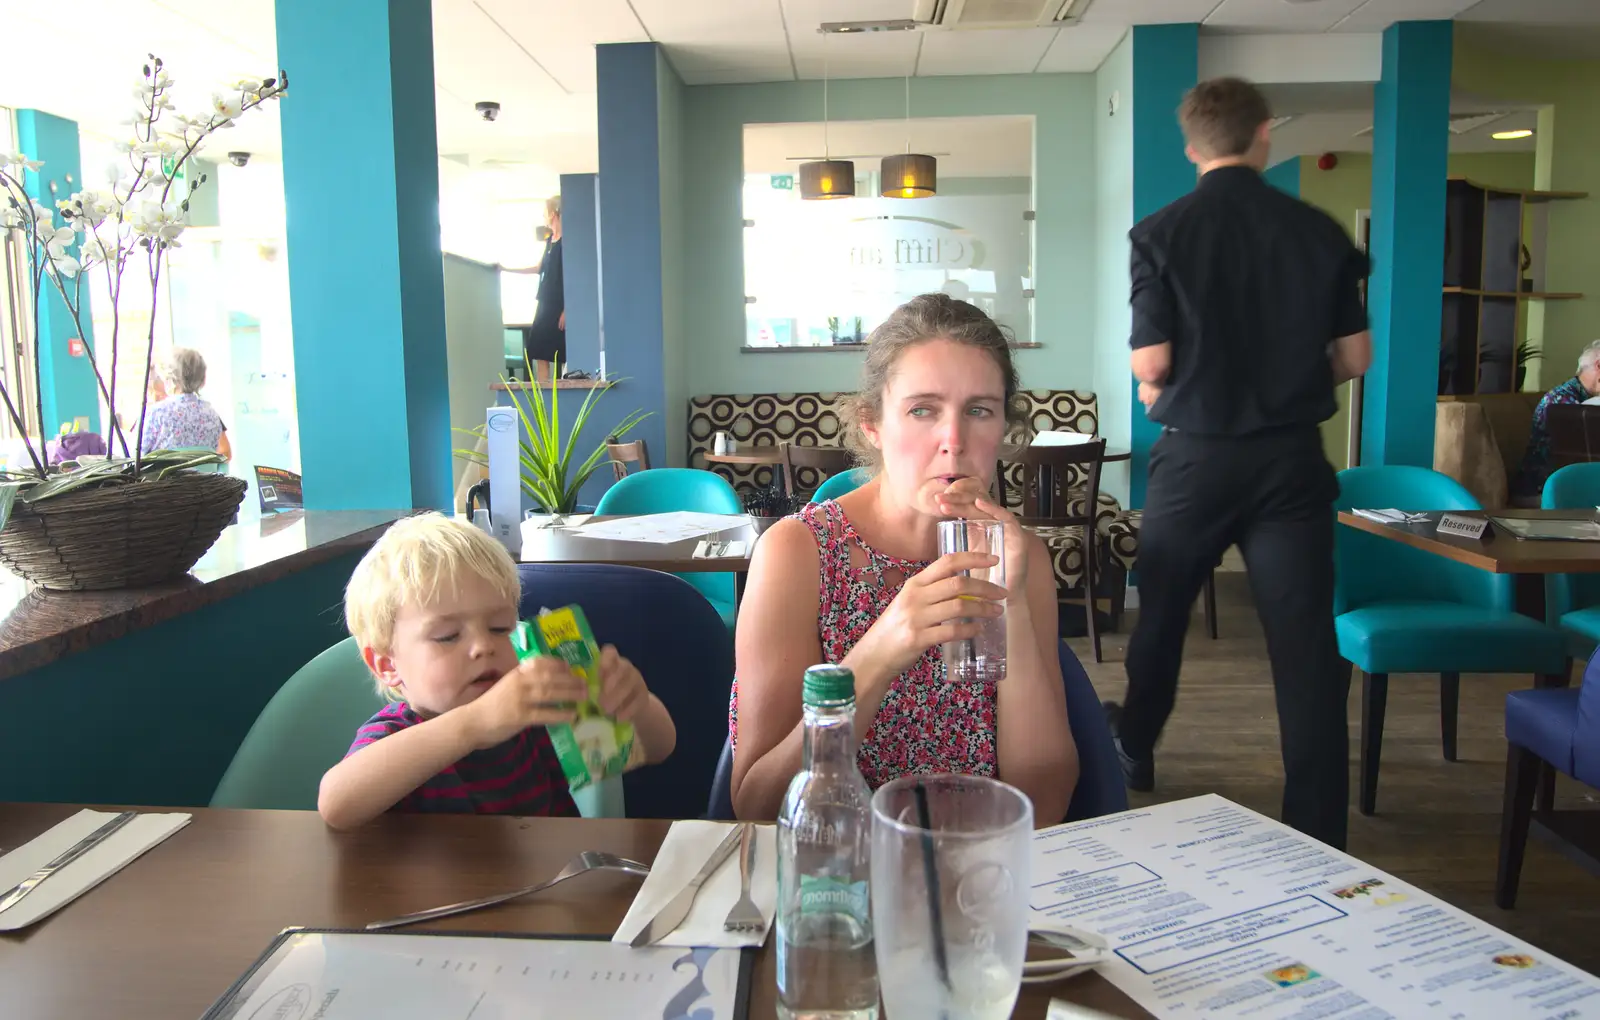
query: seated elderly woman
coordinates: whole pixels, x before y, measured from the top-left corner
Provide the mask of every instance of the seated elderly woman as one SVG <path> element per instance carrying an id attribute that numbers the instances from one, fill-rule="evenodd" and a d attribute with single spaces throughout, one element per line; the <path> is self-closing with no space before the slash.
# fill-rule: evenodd
<path id="1" fill-rule="evenodd" d="M 211 404 L 198 395 L 206 380 L 206 364 L 199 352 L 188 348 L 174 348 L 159 362 L 150 393 L 153 403 L 147 413 L 140 447 L 143 452 L 161 449 L 200 449 L 215 450 L 225 458 L 231 458 L 231 447 L 223 421 Z"/>
<path id="2" fill-rule="evenodd" d="M 933 293 L 902 304 L 870 337 L 863 381 L 848 412 L 848 441 L 858 457 L 876 472 L 869 482 L 836 500 L 817 503 L 773 526 L 756 546 L 735 638 L 737 670 L 729 719 L 734 749 L 731 789 L 736 814 L 743 819 L 775 819 L 787 787 L 802 763 L 802 675 L 807 666 L 825 661 L 851 667 L 856 681 L 857 766 L 871 788 L 906 774 L 954 772 L 999 778 L 1030 796 L 1039 826 L 1062 821 L 1079 775 L 1059 664 L 1055 581 L 1045 545 L 988 496 L 1019 384 L 1005 336 L 975 305 Z M 999 684 L 948 682 L 940 653 L 942 642 L 976 636 L 975 616 L 1002 616 L 1006 619 L 1008 672 Z M 954 517 L 997 519 L 1005 526 L 1006 589 L 963 574 L 994 562 L 982 553 L 937 554 L 937 522 Z"/>
<path id="3" fill-rule="evenodd" d="M 1516 503 L 1538 507 L 1544 483 L 1551 472 L 1551 444 L 1548 422 L 1548 411 L 1551 406 L 1586 404 L 1600 394 L 1600 339 L 1588 344 L 1579 356 L 1576 375 L 1553 387 L 1540 399 L 1535 409 L 1526 450 L 1519 470 L 1511 485 L 1511 495 Z"/>

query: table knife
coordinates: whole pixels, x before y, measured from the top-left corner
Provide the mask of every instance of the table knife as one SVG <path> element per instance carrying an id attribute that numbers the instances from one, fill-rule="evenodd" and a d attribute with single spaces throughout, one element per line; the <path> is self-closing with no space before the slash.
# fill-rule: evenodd
<path id="1" fill-rule="evenodd" d="M 54 873 L 63 868 L 109 837 L 137 816 L 138 812 L 121 812 L 100 826 L 96 830 L 50 861 L 19 884 L 0 896 L 0 912 L 14 905 Z"/>
<path id="2" fill-rule="evenodd" d="M 687 885 L 668 902 L 630 942 L 632 948 L 655 944 L 676 929 L 686 918 L 700 889 L 738 847 L 743 830 L 748 822 L 734 826 Z"/>

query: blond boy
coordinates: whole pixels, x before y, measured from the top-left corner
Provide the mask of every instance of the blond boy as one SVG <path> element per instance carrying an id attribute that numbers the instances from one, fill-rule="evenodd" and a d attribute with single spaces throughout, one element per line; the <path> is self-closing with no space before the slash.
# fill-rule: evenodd
<path id="1" fill-rule="evenodd" d="M 346 619 L 380 691 L 393 700 L 361 727 L 345 758 L 323 775 L 317 809 L 332 828 L 354 828 L 391 809 L 403 811 L 576 816 L 577 811 L 545 726 L 575 721 L 574 705 L 586 697 L 585 683 L 561 660 L 538 656 L 519 663 L 509 636 L 517 623 L 520 587 L 514 562 L 497 540 L 467 523 L 430 512 L 395 523 L 358 564 L 346 590 Z M 675 745 L 675 726 L 661 701 L 649 692 L 639 671 L 609 644 L 602 649 L 600 706 L 610 717 L 634 723 L 647 763 L 663 760 Z"/>

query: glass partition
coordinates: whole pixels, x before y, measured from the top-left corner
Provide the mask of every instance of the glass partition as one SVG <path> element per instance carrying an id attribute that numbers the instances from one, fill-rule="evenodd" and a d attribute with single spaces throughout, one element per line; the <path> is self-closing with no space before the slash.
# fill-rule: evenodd
<path id="1" fill-rule="evenodd" d="M 939 159 L 938 194 L 922 199 L 879 198 L 879 157 L 904 149 L 872 147 L 871 140 L 904 139 L 905 122 L 854 122 L 830 125 L 832 158 L 854 158 L 857 175 L 856 199 L 803 201 L 798 190 L 799 161 L 786 152 L 809 154 L 821 125 L 751 125 L 746 127 L 746 170 L 743 193 L 746 348 L 832 347 L 858 344 L 899 304 L 918 294 L 941 291 L 974 303 L 1011 331 L 1017 343 L 1033 342 L 1032 120 L 1023 116 L 919 121 L 916 140 Z"/>

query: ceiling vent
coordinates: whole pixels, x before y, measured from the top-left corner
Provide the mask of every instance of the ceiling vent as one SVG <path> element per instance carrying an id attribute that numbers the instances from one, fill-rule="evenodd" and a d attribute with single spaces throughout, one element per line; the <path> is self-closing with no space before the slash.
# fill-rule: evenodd
<path id="1" fill-rule="evenodd" d="M 1458 135 L 1465 134 L 1487 125 L 1511 116 L 1512 111 L 1504 112 L 1450 114 L 1448 128 L 1451 134 Z M 1355 133 L 1355 137 L 1366 137 L 1373 133 L 1374 127 L 1370 125 Z"/>
<path id="2" fill-rule="evenodd" d="M 914 20 L 929 26 L 951 29 L 1009 29 L 1039 27 L 1061 27 L 1078 23 L 1093 0 L 916 0 Z"/>

